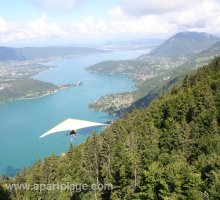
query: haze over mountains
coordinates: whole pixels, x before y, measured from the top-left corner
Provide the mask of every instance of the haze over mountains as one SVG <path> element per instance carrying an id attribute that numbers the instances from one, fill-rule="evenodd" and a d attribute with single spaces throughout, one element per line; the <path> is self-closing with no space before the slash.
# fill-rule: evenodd
<path id="1" fill-rule="evenodd" d="M 4 47 L 0 47 L 0 61 L 20 61 L 28 59 L 43 58 L 54 57 L 65 56 L 69 56 L 78 54 L 97 53 L 102 51 L 100 50 L 95 48 L 83 47 L 69 47 L 55 46 L 53 47 L 32 47 L 16 48 Z"/>
<path id="2" fill-rule="evenodd" d="M 15 60 L 24 60 L 24 56 L 23 56 L 17 52 L 12 48 L 6 47 L 0 47 L 0 61 L 4 61 Z"/>
<path id="3" fill-rule="evenodd" d="M 162 44 L 154 49 L 150 54 L 151 55 L 155 56 L 174 57 L 190 55 L 191 54 L 200 52 L 205 49 L 206 49 L 218 41 L 220 41 L 220 38 L 216 36 L 209 34 L 205 33 L 193 32 L 180 32 L 171 37 Z"/>
<path id="4" fill-rule="evenodd" d="M 142 49 L 151 48 L 160 44 L 165 40 L 159 39 L 131 39 L 129 40 L 111 41 L 109 41 L 101 45 L 101 48 L 106 49 L 115 50 L 113 49 L 120 50 L 127 50 Z"/>
<path id="5" fill-rule="evenodd" d="M 149 55 L 154 56 L 168 57 L 173 58 L 181 56 L 188 56 L 192 54 L 198 53 L 203 51 L 210 47 L 217 42 L 220 41 L 220 38 L 214 35 L 209 34 L 205 33 L 193 32 L 179 32 L 152 50 Z M 49 47 L 28 47 L 20 48 L 0 47 L 0 61 L 17 61 L 29 59 L 42 58 L 61 56 L 69 56 L 77 54 L 87 53 L 91 53 L 100 52 L 100 50 L 96 48 L 84 47 L 76 47 L 54 46 Z M 106 43 L 104 47 L 108 48 L 119 49 L 132 49 L 143 48 L 148 48 L 152 45 L 157 45 L 159 41 L 161 42 L 162 40 L 145 40 L 138 40 L 123 42 L 121 43 L 116 41 L 115 43 L 113 42 Z"/>
<path id="6" fill-rule="evenodd" d="M 219 55 L 220 51 L 220 41 L 217 42 L 209 47 L 209 48 L 204 50 L 199 54 L 200 56 L 207 55 L 213 55 L 211 56 L 215 55 Z"/>

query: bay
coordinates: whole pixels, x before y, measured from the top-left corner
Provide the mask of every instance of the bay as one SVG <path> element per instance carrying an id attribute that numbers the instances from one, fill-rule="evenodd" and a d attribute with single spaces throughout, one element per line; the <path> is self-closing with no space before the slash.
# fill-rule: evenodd
<path id="1" fill-rule="evenodd" d="M 117 60 L 134 58 L 146 52 L 142 50 L 137 50 L 133 51 L 115 51 L 106 53 L 94 54 L 69 58 L 61 59 L 49 62 L 48 65 L 55 65 L 56 67 L 38 74 L 32 78 L 49 82 L 59 85 L 71 83 L 75 83 L 78 81 L 84 82 L 82 86 L 62 90 L 54 94 L 35 99 L 21 100 L 17 100 L 4 104 L 0 105 L 0 175 L 14 176 L 17 171 L 29 166 L 38 160 L 50 155 L 53 153 L 60 154 L 68 150 L 70 143 L 70 139 L 65 133 L 61 133 L 39 139 L 40 135 L 61 121 L 67 118 L 75 118 L 92 121 L 103 122 L 114 119 L 115 117 L 101 112 L 94 112 L 88 109 L 88 104 L 104 95 L 119 92 L 130 91 L 133 86 L 132 81 L 123 76 L 118 76 L 104 75 L 87 72 L 85 68 L 96 63 L 107 60 Z M 79 131 L 78 137 L 73 144 L 76 145 L 81 143 L 89 137 L 94 128 Z M 101 131 L 99 127 L 96 131 Z"/>

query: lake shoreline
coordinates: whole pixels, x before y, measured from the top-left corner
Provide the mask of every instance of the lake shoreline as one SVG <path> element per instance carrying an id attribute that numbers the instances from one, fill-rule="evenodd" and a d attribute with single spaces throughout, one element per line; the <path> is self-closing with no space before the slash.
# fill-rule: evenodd
<path id="1" fill-rule="evenodd" d="M 77 87 L 81 86 L 83 83 L 79 81 L 78 83 L 65 85 L 58 86 L 57 85 L 58 89 L 52 90 L 50 90 L 46 92 L 43 94 L 37 95 L 39 94 L 32 94 L 34 95 L 30 97 L 26 97 L 26 96 L 10 99 L 4 102 L 0 102 L 0 105 L 3 104 L 14 101 L 27 100 L 31 100 L 41 98 L 47 96 L 52 95 L 61 91 L 62 90 L 71 89 L 69 88 Z"/>
<path id="2" fill-rule="evenodd" d="M 102 96 L 111 93 L 118 93 L 131 90 L 133 86 L 133 82 L 121 76 L 115 76 L 101 75 L 85 71 L 86 67 L 108 59 L 113 59 L 117 60 L 122 58 L 125 59 L 133 57 L 140 54 L 139 51 L 119 51 L 113 52 L 59 60 L 45 64 L 55 66 L 53 69 L 44 71 L 33 77 L 34 79 L 59 85 L 64 85 L 70 83 L 77 83 L 79 80 L 84 84 L 80 87 L 66 89 L 42 97 L 38 96 L 33 101 L 33 98 L 15 100 L 11 102 L 0 105 L 0 118 L 1 122 L 0 133 L 1 144 L 0 149 L 4 154 L 0 155 L 0 175 L 7 175 L 15 171 L 12 169 L 21 169 L 31 165 L 34 161 L 45 158 L 54 152 L 59 156 L 61 152 L 65 152 L 69 149 L 70 139 L 63 134 L 58 134 L 39 140 L 40 135 L 55 125 L 67 118 L 78 118 L 83 120 L 94 121 L 102 123 L 116 118 L 117 117 L 103 112 L 93 112 L 88 107 L 89 103 Z M 98 129 L 89 129 L 82 132 L 74 143 L 76 145 L 81 144 L 91 135 L 92 131 L 102 131 Z M 11 166 L 8 171 L 8 166 Z"/>

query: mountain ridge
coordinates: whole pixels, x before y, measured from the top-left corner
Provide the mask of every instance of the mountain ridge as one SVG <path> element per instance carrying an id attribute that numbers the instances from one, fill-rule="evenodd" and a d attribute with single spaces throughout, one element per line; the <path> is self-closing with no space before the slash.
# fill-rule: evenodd
<path id="1" fill-rule="evenodd" d="M 42 47 L 25 47 L 19 48 L 5 47 L 1 46 L 0 49 L 0 61 L 20 61 L 32 59 L 43 59 L 52 57 L 69 56 L 81 54 L 94 53 L 102 52 L 102 50 L 96 48 L 84 47 L 64 47 L 60 46 Z"/>
<path id="2" fill-rule="evenodd" d="M 185 56 L 200 52 L 201 51 L 209 47 L 215 43 L 216 42 L 220 40 L 220 38 L 216 36 L 202 32 L 179 32 L 172 36 L 159 46 L 152 50 L 149 54 L 150 55 L 157 56 L 174 57 Z"/>
<path id="3" fill-rule="evenodd" d="M 20 61 L 18 60 L 23 60 L 26 58 L 18 52 L 17 52 L 12 48 L 8 47 L 0 46 L 0 61 L 6 61 L 15 60 Z"/>
<path id="4" fill-rule="evenodd" d="M 212 45 L 207 49 L 203 50 L 201 53 L 200 52 L 198 56 L 206 55 L 210 55 L 215 56 L 219 55 L 220 51 L 220 41 L 217 42 Z"/>

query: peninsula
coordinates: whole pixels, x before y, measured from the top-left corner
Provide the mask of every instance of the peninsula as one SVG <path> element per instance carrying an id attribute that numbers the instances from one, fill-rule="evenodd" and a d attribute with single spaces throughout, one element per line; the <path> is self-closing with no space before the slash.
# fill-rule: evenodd
<path id="1" fill-rule="evenodd" d="M 18 48 L 0 47 L 0 103 L 7 102 L 16 99 L 31 98 L 35 98 L 51 94 L 63 89 L 74 87 L 82 85 L 82 82 L 78 81 L 77 83 L 66 84 L 59 86 L 46 82 L 33 79 L 32 77 L 37 74 L 46 70 L 52 69 L 57 66 L 50 66 L 43 64 L 51 60 L 62 58 L 77 56 L 103 52 L 102 50 L 97 49 L 93 48 L 79 47 L 38 47 Z"/>

